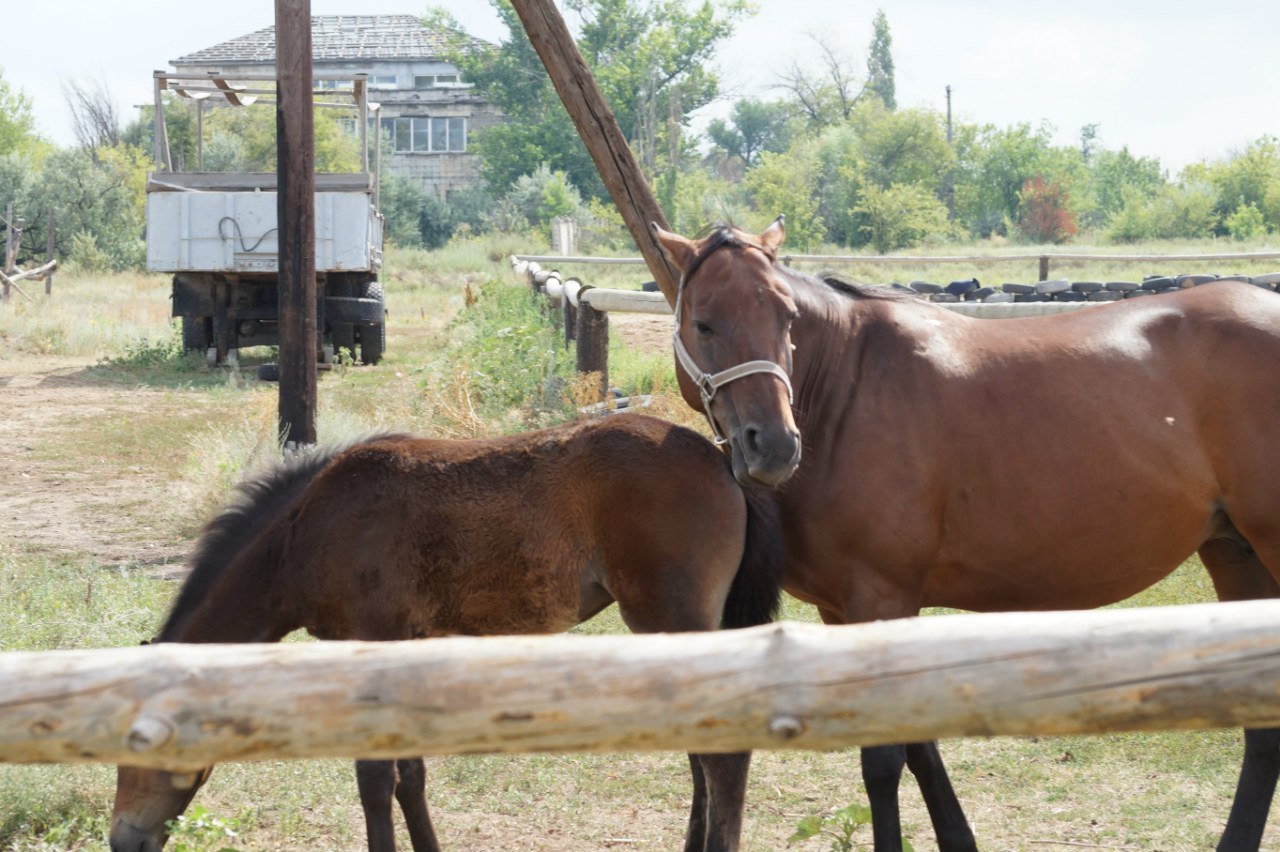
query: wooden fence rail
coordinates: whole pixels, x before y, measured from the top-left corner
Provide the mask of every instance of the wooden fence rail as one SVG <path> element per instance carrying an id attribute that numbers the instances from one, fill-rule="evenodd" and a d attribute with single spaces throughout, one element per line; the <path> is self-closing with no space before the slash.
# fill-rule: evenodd
<path id="1" fill-rule="evenodd" d="M 1280 725 L 1280 600 L 1106 611 L 943 616 L 837 627 L 790 623 L 706 634 L 455 638 L 389 643 L 314 643 L 275 645 L 163 645 L 122 649 L 0 653 L 0 762 L 107 762 L 184 769 L 230 760 L 548 751 L 715 751 L 749 749 L 823 749 L 962 736 L 1080 734 L 1119 731 Z"/>
<path id="2" fill-rule="evenodd" d="M 787 265 L 806 263 L 861 265 L 899 265 L 993 264 L 1037 262 L 1040 282 L 1049 279 L 1050 265 L 1054 262 L 1087 262 L 1160 263 L 1169 261 L 1202 262 L 1235 260 L 1250 261 L 1280 259 L 1280 252 L 1261 251 L 1254 252 L 1149 255 L 1143 254 L 1052 253 L 996 255 L 916 256 L 899 256 L 813 255 L 791 254 L 779 256 L 779 261 Z M 513 261 L 534 262 L 540 264 L 566 264 L 645 265 L 645 259 L 586 256 L 513 255 Z"/>

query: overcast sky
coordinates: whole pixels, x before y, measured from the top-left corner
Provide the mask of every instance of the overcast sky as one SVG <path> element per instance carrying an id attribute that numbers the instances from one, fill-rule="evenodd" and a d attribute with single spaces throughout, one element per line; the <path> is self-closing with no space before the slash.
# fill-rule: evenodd
<path id="1" fill-rule="evenodd" d="M 808 64 L 816 32 L 863 69 L 875 9 L 883 7 L 891 27 L 899 105 L 945 109 L 945 86 L 951 85 L 956 119 L 1002 126 L 1049 121 L 1061 144 L 1075 144 L 1083 124 L 1098 123 L 1102 145 L 1158 158 L 1173 176 L 1187 163 L 1222 158 L 1265 134 L 1280 134 L 1280 77 L 1274 43 L 1280 28 L 1280 3 L 1275 0 L 1073 0 L 1069 3 L 1028 0 L 881 0 L 757 0 L 758 15 L 740 24 L 733 39 L 722 46 L 717 61 L 730 97 L 779 97 L 777 74 L 797 61 Z M 31 97 L 40 133 L 63 145 L 74 141 L 62 91 L 65 80 L 103 79 L 126 119 L 151 97 L 151 73 L 172 59 L 274 23 L 273 0 L 226 0 L 197 4 L 167 0 L 17 0 L 5 5 L 5 46 L 0 55 L 5 80 Z M 449 9 L 474 36 L 498 41 L 506 34 L 486 0 L 430 0 L 419 5 L 393 0 L 384 5 L 366 0 L 312 0 L 312 14 L 422 13 L 431 4 Z M 727 112 L 727 101 L 711 111 Z"/>

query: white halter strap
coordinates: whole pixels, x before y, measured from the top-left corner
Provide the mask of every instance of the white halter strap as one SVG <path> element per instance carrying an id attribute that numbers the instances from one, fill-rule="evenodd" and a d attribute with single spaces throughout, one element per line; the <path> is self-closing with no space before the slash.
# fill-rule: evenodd
<path id="1" fill-rule="evenodd" d="M 782 381 L 788 392 L 789 403 L 794 404 L 793 390 L 789 376 L 785 369 L 775 362 L 766 360 L 751 360 L 712 374 L 705 372 L 698 366 L 680 338 L 680 312 L 687 274 L 679 280 L 674 314 L 675 318 L 674 347 L 678 362 L 699 389 L 704 412 L 712 431 L 716 445 L 724 445 L 729 439 L 724 436 L 712 412 L 711 404 L 719 388 L 726 384 L 752 374 L 767 373 L 774 375 Z"/>

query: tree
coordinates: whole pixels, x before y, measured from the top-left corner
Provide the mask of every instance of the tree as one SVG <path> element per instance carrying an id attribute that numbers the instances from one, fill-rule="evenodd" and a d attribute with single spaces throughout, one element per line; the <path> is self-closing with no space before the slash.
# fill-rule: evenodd
<path id="1" fill-rule="evenodd" d="M 38 142 L 34 129 L 34 121 L 31 102 L 28 96 L 20 90 L 14 90 L 3 78 L 3 68 L 0 66 L 0 156 L 12 153 L 23 154 L 29 152 Z"/>
<path id="2" fill-rule="evenodd" d="M 866 92 L 879 97 L 884 106 L 891 111 L 896 109 L 894 66 L 891 50 L 892 38 L 884 10 L 879 9 L 873 21 L 873 37 L 868 51 Z"/>
<path id="3" fill-rule="evenodd" d="M 85 81 L 71 80 L 63 83 L 63 91 L 71 116 L 73 132 L 81 147 L 91 152 L 118 145 L 121 141 L 120 119 L 113 98 L 104 80 L 99 79 Z"/>
<path id="4" fill-rule="evenodd" d="M 1069 205 L 1069 193 L 1060 183 L 1047 181 L 1038 175 L 1025 182 L 1020 198 L 1021 216 L 1018 224 L 1025 237 L 1040 243 L 1061 243 L 1074 236 L 1077 231 L 1076 217 Z"/>
<path id="5" fill-rule="evenodd" d="M 709 66 L 716 45 L 731 34 L 734 22 L 749 11 L 745 0 L 718 0 L 691 6 L 679 0 L 574 0 L 566 4 L 581 20 L 577 44 L 623 132 L 637 149 L 637 157 L 652 179 L 688 154 L 681 137 L 690 113 L 710 102 L 719 92 L 719 82 Z M 464 50 L 457 46 L 450 57 L 473 85 L 507 114 L 509 122 L 477 132 L 473 148 L 482 156 L 482 177 L 498 191 L 543 163 L 567 176 L 577 189 L 602 198 L 607 197 L 593 164 L 556 94 L 512 7 L 500 0 L 490 0 L 510 35 L 495 51 Z"/>
<path id="6" fill-rule="evenodd" d="M 790 142 L 790 112 L 786 104 L 780 101 L 766 102 L 748 99 L 736 101 L 731 111 L 729 124 L 720 118 L 712 121 L 708 127 L 707 133 L 712 142 L 731 156 L 740 158 L 745 168 L 751 168 L 758 160 L 760 154 L 766 151 L 775 152 L 785 151 Z"/>
<path id="7" fill-rule="evenodd" d="M 1131 154 L 1126 146 L 1118 151 L 1105 150 L 1094 150 L 1088 158 L 1087 203 L 1083 205 L 1082 220 L 1086 226 L 1095 227 L 1103 225 L 1125 205 L 1125 191 L 1131 188 L 1143 196 L 1152 197 L 1166 182 L 1159 162 L 1156 158 L 1136 157 Z"/>
<path id="8" fill-rule="evenodd" d="M 861 226 L 871 244 L 879 254 L 886 254 L 896 249 L 913 246 L 932 236 L 946 236 L 950 231 L 947 208 L 926 187 L 912 184 L 894 184 L 885 189 L 873 185 L 866 188 L 856 210 L 866 223 Z"/>
<path id="9" fill-rule="evenodd" d="M 745 180 L 758 212 L 771 219 L 780 214 L 786 214 L 788 244 L 802 252 L 820 243 L 826 237 L 826 228 L 817 208 L 818 198 L 817 185 L 821 167 L 816 146 L 812 141 L 794 145 L 785 154 L 764 153 L 759 164 L 747 174 Z"/>
<path id="10" fill-rule="evenodd" d="M 790 92 L 800 112 L 807 117 L 811 125 L 820 128 L 848 120 L 864 89 L 859 82 L 850 60 L 826 37 L 810 34 L 810 39 L 815 43 L 822 71 L 816 74 L 809 71 L 797 60 L 792 60 L 789 67 L 780 75 L 779 87 Z"/>

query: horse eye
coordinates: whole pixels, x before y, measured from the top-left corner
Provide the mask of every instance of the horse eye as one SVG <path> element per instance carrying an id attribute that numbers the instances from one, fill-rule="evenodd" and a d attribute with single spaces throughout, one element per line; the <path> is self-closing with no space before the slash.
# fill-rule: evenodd
<path id="1" fill-rule="evenodd" d="M 712 335 L 712 328 L 707 324 L 701 321 L 695 320 L 694 323 L 695 330 L 701 335 L 706 336 Z"/>

